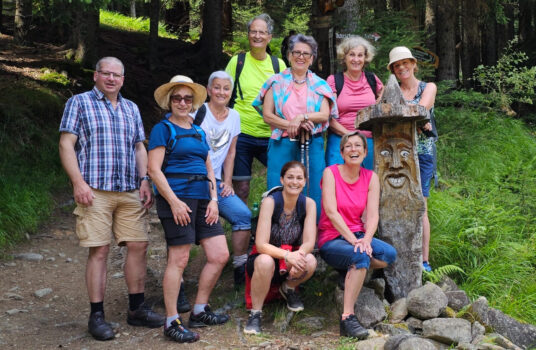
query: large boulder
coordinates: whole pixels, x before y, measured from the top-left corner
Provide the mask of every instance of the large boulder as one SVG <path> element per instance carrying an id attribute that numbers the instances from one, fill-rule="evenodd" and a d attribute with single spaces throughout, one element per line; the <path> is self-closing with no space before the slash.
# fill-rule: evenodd
<path id="1" fill-rule="evenodd" d="M 487 299 L 482 296 L 472 303 L 468 309 L 468 313 L 466 314 L 470 316 L 470 321 L 478 321 L 483 324 L 488 324 L 488 315 L 489 307 Z"/>
<path id="2" fill-rule="evenodd" d="M 389 319 L 391 323 L 399 323 L 403 321 L 406 317 L 408 315 L 407 300 L 406 298 L 401 298 L 391 304 L 390 309 L 390 315 Z"/>
<path id="3" fill-rule="evenodd" d="M 435 318 L 423 322 L 423 336 L 429 338 L 448 344 L 455 344 L 463 342 L 468 343 L 472 341 L 471 330 L 471 324 L 469 321 L 462 319 L 455 319 Z"/>
<path id="4" fill-rule="evenodd" d="M 374 337 L 376 338 L 371 338 L 361 341 L 358 342 L 355 348 L 357 350 L 375 350 L 384 349 L 384 346 L 386 342 L 386 338 L 382 337 Z"/>
<path id="5" fill-rule="evenodd" d="M 438 317 L 441 313 L 447 307 L 448 299 L 444 292 L 436 285 L 432 283 L 426 283 L 426 285 L 415 289 L 410 292 L 407 297 L 407 302 L 408 312 L 415 317 L 426 320 Z"/>
<path id="6" fill-rule="evenodd" d="M 384 350 L 398 350 L 399 345 L 404 341 L 410 338 L 415 337 L 415 335 L 407 334 L 403 334 L 399 335 L 395 335 L 388 338 L 384 346 Z"/>
<path id="7" fill-rule="evenodd" d="M 487 313 L 488 325 L 494 329 L 494 331 L 507 338 L 517 345 L 526 349 L 531 349 L 536 348 L 536 326 L 528 324 L 524 324 L 496 309 L 490 308 Z"/>
<path id="8" fill-rule="evenodd" d="M 447 296 L 448 300 L 448 306 L 452 308 L 453 310 L 458 311 L 459 311 L 464 307 L 470 304 L 470 301 L 465 291 L 461 290 L 456 290 L 458 291 L 446 291 L 445 294 Z"/>
<path id="9" fill-rule="evenodd" d="M 363 287 L 360 293 L 357 301 L 354 308 L 356 316 L 361 324 L 366 328 L 370 328 L 374 325 L 382 321 L 387 318 L 387 314 L 384 307 L 383 302 L 379 299 L 374 290 L 369 288 Z"/>
<path id="10" fill-rule="evenodd" d="M 363 286 L 360 293 L 357 301 L 354 307 L 355 314 L 360 323 L 366 328 L 371 328 L 371 327 L 387 318 L 387 314 L 382 301 L 378 297 L 372 289 Z M 339 288 L 336 288 L 335 295 L 335 302 L 338 310 L 342 312 L 343 304 L 344 291 Z"/>
<path id="11" fill-rule="evenodd" d="M 398 327 L 392 324 L 386 323 L 379 323 L 381 324 L 377 324 L 374 328 L 375 331 L 384 335 L 388 335 L 390 336 L 402 334 L 411 334 L 410 330 L 409 329 L 404 327 L 400 327 L 399 323 Z"/>
<path id="12" fill-rule="evenodd" d="M 417 337 L 412 337 L 402 341 L 398 347 L 398 350 L 436 350 L 436 347 L 428 340 L 423 338 Z"/>

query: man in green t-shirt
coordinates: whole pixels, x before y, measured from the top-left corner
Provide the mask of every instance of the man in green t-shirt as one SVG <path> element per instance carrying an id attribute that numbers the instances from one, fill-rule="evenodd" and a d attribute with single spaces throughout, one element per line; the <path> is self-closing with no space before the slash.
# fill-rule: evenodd
<path id="1" fill-rule="evenodd" d="M 242 95 L 237 94 L 233 108 L 239 112 L 241 121 L 241 131 L 237 140 L 235 162 L 233 176 L 234 189 L 237 195 L 247 204 L 249 194 L 253 156 L 266 166 L 267 162 L 267 149 L 271 130 L 251 104 L 258 94 L 262 85 L 270 76 L 274 74 L 274 70 L 271 57 L 267 52 L 267 47 L 272 37 L 273 21 L 268 14 L 260 14 L 248 22 L 248 36 L 250 47 L 250 51 L 246 53 L 242 71 L 239 77 L 239 82 Z M 238 56 L 233 56 L 225 69 L 234 79 L 236 71 Z M 284 70 L 286 66 L 282 60 L 278 58 L 280 71 Z"/>

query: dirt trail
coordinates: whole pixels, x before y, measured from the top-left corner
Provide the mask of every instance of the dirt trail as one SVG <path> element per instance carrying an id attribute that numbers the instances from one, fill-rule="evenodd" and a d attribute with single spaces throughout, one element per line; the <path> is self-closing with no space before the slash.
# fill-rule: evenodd
<path id="1" fill-rule="evenodd" d="M 205 349 L 267 348 L 274 349 L 328 349 L 338 347 L 338 330 L 333 326 L 320 330 L 292 326 L 307 315 L 296 315 L 288 332 L 282 333 L 275 329 L 272 314 L 263 324 L 266 333 L 259 337 L 244 336 L 241 330 L 248 315 L 241 303 L 242 295 L 233 292 L 232 269 L 228 264 L 213 293 L 212 302 L 213 308 L 226 307 L 232 319 L 226 325 L 199 330 L 202 339 L 195 344 L 180 345 L 167 340 L 162 333 L 162 329 L 148 329 L 129 326 L 126 322 L 128 298 L 122 271 L 124 252 L 115 245 L 111 251 L 108 266 L 108 283 L 105 300 L 105 309 L 107 320 L 114 323 L 117 338 L 107 342 L 95 341 L 86 330 L 89 307 L 84 279 L 84 271 L 87 253 L 87 249 L 79 247 L 74 228 L 73 206 L 72 201 L 63 204 L 55 211 L 49 222 L 26 242 L 6 252 L 0 263 L 0 349 L 55 349 L 59 348 L 80 349 L 170 349 L 178 348 Z M 161 282 L 166 253 L 161 226 L 153 213 L 151 217 L 150 247 L 148 253 L 148 276 L 146 286 L 146 297 L 158 312 L 164 312 L 161 288 Z M 189 297 L 192 302 L 195 291 L 195 280 L 204 259 L 203 254 L 197 254 L 191 261 L 185 275 Z M 25 253 L 34 253 L 42 256 L 41 260 L 33 261 L 13 257 Z M 279 303 L 278 310 L 282 310 L 283 303 Z M 40 291 L 45 295 L 40 297 L 36 296 Z M 188 315 L 182 314 L 183 319 L 187 320 Z"/>

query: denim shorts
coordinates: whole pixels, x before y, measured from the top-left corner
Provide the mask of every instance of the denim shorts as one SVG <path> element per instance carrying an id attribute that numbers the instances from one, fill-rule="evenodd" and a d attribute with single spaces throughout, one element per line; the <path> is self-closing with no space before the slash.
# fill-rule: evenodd
<path id="1" fill-rule="evenodd" d="M 233 231 L 244 230 L 251 230 L 251 211 L 247 206 L 239 197 L 234 194 L 226 197 L 221 196 L 221 189 L 220 187 L 221 181 L 217 180 L 218 203 L 219 215 L 230 223 Z"/>
<path id="2" fill-rule="evenodd" d="M 431 180 L 434 175 L 434 159 L 433 155 L 423 154 L 418 155 L 422 192 L 424 197 L 429 197 L 430 193 L 431 184 Z"/>
<path id="3" fill-rule="evenodd" d="M 368 269 L 370 265 L 370 257 L 364 252 L 354 252 L 354 246 L 352 245 L 341 236 L 324 243 L 320 249 L 320 254 L 327 264 L 338 270 L 346 270 L 353 265 L 356 269 L 363 268 Z M 371 244 L 372 250 L 373 250 L 372 255 L 375 259 L 391 264 L 396 260 L 397 253 L 395 248 L 389 244 L 373 237 Z M 355 236 L 359 239 L 364 237 L 364 232 L 355 232 Z"/>
<path id="4" fill-rule="evenodd" d="M 253 158 L 257 158 L 265 167 L 267 164 L 267 154 L 269 138 L 262 138 L 251 136 L 240 132 L 237 139 L 236 152 L 233 175 L 233 180 L 241 181 L 245 180 L 249 181 L 251 178 Z"/>

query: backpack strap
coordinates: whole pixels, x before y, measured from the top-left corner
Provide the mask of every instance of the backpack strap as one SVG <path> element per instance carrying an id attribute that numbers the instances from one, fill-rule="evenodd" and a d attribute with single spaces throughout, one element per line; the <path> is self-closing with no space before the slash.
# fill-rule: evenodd
<path id="1" fill-rule="evenodd" d="M 364 71 L 367 81 L 371 88 L 374 94 L 376 100 L 378 98 L 377 91 L 377 84 L 375 76 L 375 74 L 371 72 L 365 71 Z"/>
<path id="2" fill-rule="evenodd" d="M 234 84 L 232 92 L 230 101 L 229 106 L 231 109 L 234 105 L 235 101 L 237 97 L 237 90 L 240 94 L 240 96 L 243 101 L 243 95 L 239 82 L 239 78 L 243 69 L 243 68 L 245 61 L 246 54 L 242 52 L 238 54 L 237 58 L 237 62 L 235 70 Z"/>
<path id="3" fill-rule="evenodd" d="M 284 209 L 284 200 L 282 194 L 282 187 L 276 191 L 270 193 L 274 201 L 274 210 L 272 216 L 272 224 L 279 224 L 279 219 Z M 300 193 L 296 204 L 296 208 L 299 221 L 302 228 L 303 229 L 306 212 L 306 196 Z"/>
<path id="4" fill-rule="evenodd" d="M 170 137 L 166 146 L 164 158 L 161 169 L 164 174 L 168 164 L 169 157 L 175 147 L 178 140 L 182 138 L 192 137 L 197 139 L 202 142 L 205 142 L 205 133 L 200 127 L 196 125 L 191 125 L 195 132 L 195 134 L 177 135 L 175 128 L 171 122 L 167 119 L 163 119 L 161 122 L 168 127 L 170 133 Z"/>
<path id="5" fill-rule="evenodd" d="M 344 84 L 344 77 L 343 72 L 336 72 L 334 76 L 336 91 L 337 97 L 341 95 L 340 94 L 343 88 Z"/>
<path id="6" fill-rule="evenodd" d="M 280 72 L 279 60 L 277 56 L 273 55 L 272 54 L 271 59 L 272 65 L 274 73 L 276 74 Z"/>
<path id="7" fill-rule="evenodd" d="M 237 59 L 237 63 L 235 71 L 234 84 L 229 105 L 230 108 L 233 108 L 235 101 L 237 97 L 237 91 L 243 101 L 244 97 L 239 81 L 240 76 L 244 66 L 246 54 L 242 52 L 238 54 Z M 278 56 L 272 55 L 270 56 L 273 70 L 275 74 L 280 73 L 280 68 Z"/>
<path id="8" fill-rule="evenodd" d="M 207 109 L 206 105 L 204 104 L 202 104 L 202 105 L 198 110 L 195 116 L 195 118 L 193 124 L 194 125 L 200 126 L 202 123 L 206 115 Z"/>

